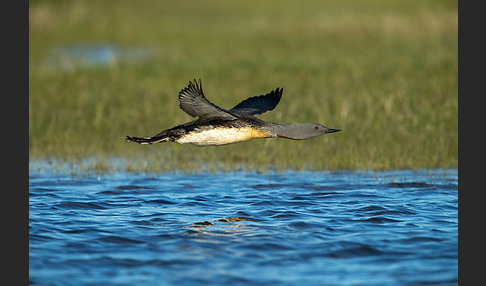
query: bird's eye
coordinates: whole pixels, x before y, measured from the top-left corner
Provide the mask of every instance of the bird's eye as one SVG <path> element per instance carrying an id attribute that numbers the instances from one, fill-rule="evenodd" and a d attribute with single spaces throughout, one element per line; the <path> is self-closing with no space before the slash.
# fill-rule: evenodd
<path id="1" fill-rule="evenodd" d="M 320 128 L 317 126 L 315 126 L 314 129 L 317 130 Z"/>

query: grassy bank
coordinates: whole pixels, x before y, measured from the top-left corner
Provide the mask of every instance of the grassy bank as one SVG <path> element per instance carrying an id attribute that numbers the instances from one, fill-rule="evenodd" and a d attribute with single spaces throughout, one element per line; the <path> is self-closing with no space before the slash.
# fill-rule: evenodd
<path id="1" fill-rule="evenodd" d="M 457 3 L 452 1 L 355 1 L 115 1 L 38 1 L 29 3 L 29 155 L 31 159 L 58 157 L 75 161 L 87 157 L 100 158 L 93 168 L 112 169 L 107 158 L 118 157 L 132 162 L 125 167 L 131 170 L 148 169 L 158 171 L 177 169 L 194 170 L 203 165 L 208 169 L 233 169 L 242 166 L 253 169 L 278 168 L 305 169 L 349 169 L 456 168 L 458 164 L 458 38 Z M 344 131 L 303 141 L 277 139 L 257 140 L 219 147 L 201 147 L 172 144 L 145 146 L 124 142 L 125 135 L 147 136 L 192 119 L 178 108 L 177 94 L 192 78 L 202 78 L 206 96 L 218 106 L 229 108 L 250 96 L 262 94 L 278 87 L 285 87 L 282 99 L 277 109 L 259 116 L 264 120 L 282 122 L 316 122 Z M 135 62 L 114 62 L 108 65 L 66 69 L 48 67 L 52 50 L 69 44 L 106 43 L 123 47 L 142 47 L 155 51 L 152 59 Z"/>

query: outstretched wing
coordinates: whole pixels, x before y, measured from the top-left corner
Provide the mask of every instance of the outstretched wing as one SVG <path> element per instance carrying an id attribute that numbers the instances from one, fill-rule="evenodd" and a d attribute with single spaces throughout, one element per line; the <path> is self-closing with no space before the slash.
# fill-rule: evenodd
<path id="1" fill-rule="evenodd" d="M 180 108 L 184 111 L 191 116 L 196 117 L 198 116 L 203 119 L 212 119 L 217 118 L 229 120 L 235 119 L 239 118 L 239 116 L 227 110 L 221 108 L 215 105 L 206 99 L 203 93 L 202 88 L 201 80 L 199 78 L 199 84 L 194 78 L 194 82 L 189 82 L 189 86 L 181 90 L 179 94 L 179 98 Z"/>
<path id="2" fill-rule="evenodd" d="M 265 95 L 251 97 L 243 101 L 231 109 L 230 111 L 234 111 L 236 113 L 246 113 L 252 115 L 261 114 L 267 111 L 271 111 L 276 107 L 280 100 L 283 92 L 283 88 L 278 88 Z"/>

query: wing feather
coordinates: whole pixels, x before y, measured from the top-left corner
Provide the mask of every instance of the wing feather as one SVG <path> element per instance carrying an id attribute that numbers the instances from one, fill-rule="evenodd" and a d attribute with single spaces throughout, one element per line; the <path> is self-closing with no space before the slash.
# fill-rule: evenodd
<path id="1" fill-rule="evenodd" d="M 239 116 L 229 111 L 219 107 L 209 101 L 204 95 L 202 88 L 202 84 L 200 78 L 198 83 L 194 78 L 194 82 L 190 81 L 188 86 L 180 91 L 179 96 L 179 103 L 180 108 L 188 114 L 193 117 L 199 116 L 201 120 L 202 119 L 213 119 L 218 118 L 230 120 L 239 118 Z"/>
<path id="2" fill-rule="evenodd" d="M 237 113 L 246 113 L 252 115 L 261 114 L 267 111 L 273 110 L 278 104 L 281 98 L 283 92 L 283 88 L 278 88 L 264 95 L 262 95 L 251 97 L 241 102 L 230 110 L 231 111 Z"/>

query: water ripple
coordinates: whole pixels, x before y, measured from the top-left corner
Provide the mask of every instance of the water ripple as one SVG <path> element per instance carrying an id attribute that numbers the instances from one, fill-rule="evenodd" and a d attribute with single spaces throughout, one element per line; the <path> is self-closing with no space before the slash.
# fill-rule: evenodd
<path id="1" fill-rule="evenodd" d="M 59 285 L 61 281 L 76 285 L 104 285 L 111 284 L 138 285 L 415 285 L 425 284 L 457 285 L 458 217 L 457 170 L 441 170 L 431 177 L 430 171 L 420 172 L 403 171 L 362 173 L 344 172 L 294 172 L 261 174 L 245 172 L 217 174 L 175 174 L 147 175 L 123 174 L 94 178 L 74 178 L 67 176 L 46 174 L 29 176 L 29 273 L 31 283 L 39 285 Z"/>

